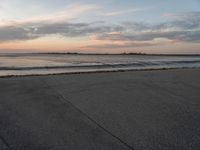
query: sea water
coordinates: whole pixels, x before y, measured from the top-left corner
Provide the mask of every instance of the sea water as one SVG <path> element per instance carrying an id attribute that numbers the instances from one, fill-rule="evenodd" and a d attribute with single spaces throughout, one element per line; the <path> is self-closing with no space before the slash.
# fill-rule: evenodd
<path id="1" fill-rule="evenodd" d="M 150 55 L 109 55 L 73 54 L 0 54 L 0 76 L 21 75 L 33 75 L 48 74 L 67 73 L 86 72 L 107 71 L 130 70 L 160 69 L 181 68 L 200 68 L 200 56 L 184 56 Z"/>

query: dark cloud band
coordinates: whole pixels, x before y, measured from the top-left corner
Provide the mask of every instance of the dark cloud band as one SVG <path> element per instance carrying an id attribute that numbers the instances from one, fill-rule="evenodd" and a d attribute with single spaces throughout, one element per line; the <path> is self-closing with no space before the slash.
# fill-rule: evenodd
<path id="1" fill-rule="evenodd" d="M 175 20 L 158 24 L 151 24 L 136 22 L 127 22 L 115 25 L 109 25 L 105 23 L 97 23 L 99 22 L 93 23 L 66 23 L 62 22 L 56 23 L 45 23 L 43 22 L 25 23 L 9 26 L 4 26 L 0 27 L 0 42 L 15 41 L 27 40 L 31 40 L 50 35 L 60 35 L 66 37 L 79 37 L 86 36 L 95 35 L 96 40 L 123 41 L 128 42 L 134 42 L 135 45 L 137 45 L 136 42 L 143 42 L 147 45 L 149 44 L 145 43 L 158 38 L 164 38 L 170 40 L 176 41 L 191 42 L 200 42 L 200 12 L 192 12 L 180 15 L 176 15 L 170 14 L 170 18 L 171 16 Z M 132 46 L 132 44 L 129 45 Z"/>

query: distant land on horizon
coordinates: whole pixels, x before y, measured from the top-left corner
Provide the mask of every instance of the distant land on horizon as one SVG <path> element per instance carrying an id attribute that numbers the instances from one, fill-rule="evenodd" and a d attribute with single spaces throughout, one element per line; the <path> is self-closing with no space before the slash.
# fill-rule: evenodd
<path id="1" fill-rule="evenodd" d="M 200 54 L 157 54 L 149 53 L 137 52 L 139 53 L 131 52 L 115 53 L 87 53 L 71 52 L 34 52 L 36 53 L 32 52 L 30 53 L 0 53 L 1 54 L 25 54 L 23 55 L 30 54 L 41 54 L 41 55 L 45 54 L 54 55 L 52 54 L 61 55 L 134 55 L 149 56 L 200 56 Z"/>
<path id="2" fill-rule="evenodd" d="M 34 53 L 37 54 L 56 54 L 71 55 L 155 55 L 160 56 L 158 55 L 167 56 L 200 56 L 200 54 L 158 54 L 142 53 L 143 52 L 135 53 L 131 53 L 133 52 L 128 53 L 124 52 L 125 53 L 86 53 L 70 52 L 65 52 L 67 53 L 60 52 L 62 53 L 56 52 L 52 52 L 48 53 L 48 52 L 46 53 Z"/>

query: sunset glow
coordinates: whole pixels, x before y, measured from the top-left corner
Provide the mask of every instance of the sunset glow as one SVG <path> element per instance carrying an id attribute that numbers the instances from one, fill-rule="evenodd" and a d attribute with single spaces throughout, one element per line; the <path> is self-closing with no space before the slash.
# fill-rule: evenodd
<path id="1" fill-rule="evenodd" d="M 6 53 L 7 52 L 65 52 L 110 53 L 133 52 L 158 53 L 179 53 L 200 54 L 200 0 L 176 0 L 172 2 L 168 1 L 154 0 L 135 1 L 129 0 L 125 1 L 115 0 L 109 0 L 95 1 L 85 0 L 81 1 L 77 0 L 72 1 L 68 0 L 48 0 L 44 1 L 34 0 L 0 0 L 0 52 Z"/>

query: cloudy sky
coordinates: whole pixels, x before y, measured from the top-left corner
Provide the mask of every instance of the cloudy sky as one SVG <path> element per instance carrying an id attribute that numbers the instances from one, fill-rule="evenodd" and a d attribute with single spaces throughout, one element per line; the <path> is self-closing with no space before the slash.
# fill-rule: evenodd
<path id="1" fill-rule="evenodd" d="M 200 0 L 100 0 L 47 0 L 43 1 L 39 0 L 0 0 L 0 52 L 64 52 L 68 51 L 73 52 L 88 52 L 109 53 L 132 52 L 159 53 L 200 53 Z"/>

